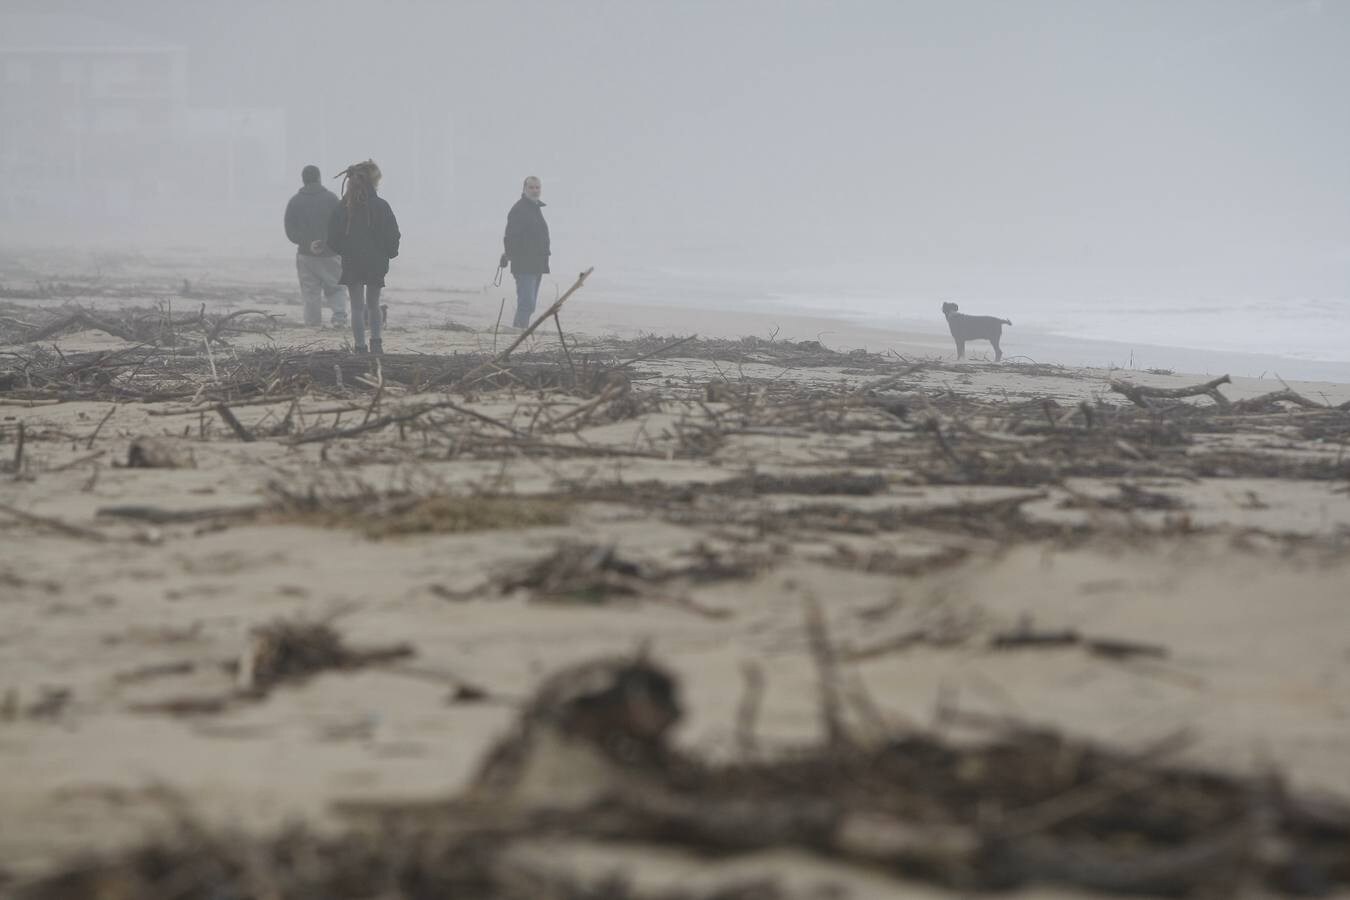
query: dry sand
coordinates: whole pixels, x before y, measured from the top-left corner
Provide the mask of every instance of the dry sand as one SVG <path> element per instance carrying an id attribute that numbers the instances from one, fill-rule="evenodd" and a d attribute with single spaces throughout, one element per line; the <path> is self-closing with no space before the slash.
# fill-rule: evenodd
<path id="1" fill-rule="evenodd" d="M 682 417 L 661 408 L 556 438 L 618 450 L 617 455 L 564 458 L 503 452 L 496 458 L 418 458 L 402 451 L 394 428 L 333 442 L 292 445 L 282 437 L 239 443 L 214 415 L 166 415 L 187 403 L 122 403 L 89 442 L 109 403 L 2 403 L 6 457 L 20 421 L 28 437 L 23 472 L 0 483 L 0 504 L 89 532 L 71 535 L 0 514 L 0 866 L 28 876 L 73 853 L 127 846 L 164 819 L 166 787 L 205 820 L 262 829 L 296 818 L 331 824 L 334 800 L 441 797 L 459 790 L 535 684 L 560 664 L 649 645 L 681 677 L 686 711 L 677 742 L 712 756 L 730 756 L 745 663 L 762 666 L 767 687 L 757 735 L 770 748 L 819 738 L 818 694 L 801 618 L 805 597 L 823 604 L 834 641 L 865 656 L 856 670 L 890 724 L 931 725 L 938 703 L 1044 724 L 1115 745 L 1138 748 L 1184 727 L 1196 736 L 1180 758 L 1247 774 L 1274 765 L 1299 789 L 1350 794 L 1350 560 L 1340 552 L 1350 527 L 1346 481 L 1240 477 L 1130 479 L 1185 503 L 1185 513 L 1063 507 L 1075 495 L 1114 496 L 1121 478 L 1074 478 L 1059 486 L 932 485 L 896 468 L 857 462 L 876 436 L 802 424 L 734 435 L 711 453 L 691 459 L 657 453 Z M 829 498 L 854 510 L 914 509 L 1044 492 L 1024 507 L 1030 522 L 1076 522 L 1101 533 L 1071 542 L 916 528 L 847 532 L 819 528 L 755 533 L 754 516 L 806 507 L 822 498 L 787 494 L 705 498 L 685 522 L 649 502 L 581 502 L 562 525 L 371 539 L 356 529 L 306 526 L 274 517 L 145 523 L 98 515 L 109 506 L 143 505 L 170 511 L 256 509 L 273 501 L 267 485 L 338 492 L 365 488 L 534 494 L 646 482 L 713 483 L 744 474 L 828 473 L 846 468 L 883 475 L 890 487 L 875 496 Z M 822 320 L 700 312 L 591 303 L 583 289 L 562 315 L 570 336 L 658 334 L 808 339 L 832 330 L 827 346 L 881 349 L 909 360 L 947 358 L 911 375 L 910 392 L 981 397 L 1009 404 L 1052 397 L 1065 410 L 1082 401 L 1124 402 L 1106 388 L 1112 376 L 1168 388 L 1203 381 L 1197 375 L 952 364 L 949 342 L 936 336 L 877 334 Z M 211 716 L 138 711 L 159 701 L 229 692 L 233 676 L 213 663 L 238 657 L 249 627 L 282 616 L 331 616 L 354 643 L 411 642 L 417 655 L 407 663 L 326 675 Z M 654 566 L 687 563 L 704 548 L 761 560 L 752 577 L 671 586 L 669 595 L 602 603 L 540 603 L 524 589 L 502 597 L 485 586 L 533 563 L 567 540 L 601 544 Z M 386 352 L 448 354 L 502 346 L 494 302 L 475 288 L 461 292 L 393 291 Z M 887 374 L 849 363 L 791 369 L 769 361 L 681 358 L 678 351 L 642 364 L 635 391 L 645 398 L 765 378 L 807 394 L 817 385 L 860 387 Z M 1025 623 L 1165 646 L 1166 659 L 1120 662 L 1070 647 L 993 653 L 983 639 Z M 895 883 L 782 854 L 727 864 L 850 886 L 854 896 L 885 896 Z M 1238 428 L 1205 444 L 1340 461 L 1343 445 Z M 192 468 L 120 468 L 135 437 L 170 440 Z M 521 423 L 540 397 L 524 392 L 481 392 L 465 403 L 487 416 Z M 340 346 L 344 333 L 298 326 L 298 306 L 268 306 L 292 323 L 272 338 L 286 345 Z M 836 564 L 841 554 L 939 560 L 906 575 Z M 648 855 L 650 877 L 678 882 L 704 866 L 679 856 Z M 122 346 L 117 339 L 89 330 L 59 337 L 62 352 Z M 1336 405 L 1350 400 L 1350 384 L 1291 383 L 1300 394 Z M 864 654 L 919 628 L 951 633 L 953 639 Z M 1235 379 L 1225 394 L 1236 401 L 1280 387 L 1269 380 Z M 284 406 L 238 409 L 248 429 L 280 419 Z M 300 403 L 311 421 L 338 401 L 317 392 Z M 485 688 L 486 702 L 451 702 L 461 682 Z M 553 858 L 591 859 L 603 850 L 553 847 Z M 552 353 L 558 336 L 550 327 L 526 345 Z M 141 299 L 91 299 L 97 309 Z M 932 441 L 901 426 L 900 439 Z M 451 320 L 473 331 L 433 329 Z"/>

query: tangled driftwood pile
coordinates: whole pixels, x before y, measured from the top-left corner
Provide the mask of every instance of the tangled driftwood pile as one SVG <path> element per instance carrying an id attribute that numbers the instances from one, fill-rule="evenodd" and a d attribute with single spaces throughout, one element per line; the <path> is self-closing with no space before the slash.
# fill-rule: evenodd
<path id="1" fill-rule="evenodd" d="M 19 316 L 32 316 L 33 311 L 23 307 L 8 307 L 0 318 L 0 344 L 35 344 L 76 331 L 99 331 L 132 343 L 168 346 L 183 346 L 200 342 L 223 343 L 226 336 L 240 332 L 264 333 L 277 327 L 276 317 L 260 309 L 244 309 L 221 314 L 207 314 L 203 303 L 195 313 L 176 315 L 168 305 L 153 307 L 129 307 L 100 311 L 78 305 L 68 305 L 43 314 L 42 322 L 29 322 Z"/>
<path id="2" fill-rule="evenodd" d="M 552 836 L 655 845 L 718 857 L 786 847 L 964 891 L 1054 884 L 1114 894 L 1230 896 L 1252 890 L 1299 896 L 1350 888 L 1350 806 L 1290 794 L 1274 774 L 1243 779 L 1176 765 L 1171 759 L 1187 743 L 1181 734 L 1133 755 L 1109 751 L 1055 732 L 1005 723 L 970 722 L 948 709 L 946 726 L 994 727 L 981 741 L 949 742 L 936 733 L 903 733 L 860 742 L 844 726 L 838 663 L 817 617 L 811 642 L 819 674 L 825 743 L 766 753 L 760 750 L 735 763 L 709 763 L 670 745 L 667 735 L 682 713 L 677 678 L 645 659 L 596 660 L 555 674 L 523 708 L 519 723 L 487 757 L 476 782 L 463 797 L 441 803 L 363 803 L 344 806 L 353 828 L 343 835 L 325 838 L 293 830 L 269 839 L 215 832 L 185 820 L 175 837 L 108 861 L 81 863 L 19 892 L 25 900 L 90 900 L 109 897 L 250 898 L 439 897 L 789 897 L 770 881 L 687 895 L 641 893 L 612 878 L 587 886 L 563 866 L 526 865 L 512 850 Z M 537 779 L 558 757 L 593 756 L 593 763 L 573 771 L 581 782 L 549 788 Z M 753 701 L 741 709 L 747 746 L 753 748 Z"/>
<path id="3" fill-rule="evenodd" d="M 525 356 L 509 365 L 475 372 L 494 358 L 485 354 L 436 355 L 418 354 L 390 354 L 375 360 L 340 351 L 299 348 L 269 348 L 246 351 L 211 349 L 201 343 L 187 348 L 136 346 L 112 350 L 64 354 L 39 344 L 0 357 L 0 395 L 27 400 L 129 400 L 155 402 L 189 399 L 220 401 L 292 396 L 314 388 L 368 392 L 383 384 L 404 386 L 416 392 L 457 385 L 469 375 L 473 384 L 464 389 L 589 390 L 604 382 L 611 368 L 586 358 L 574 370 L 559 366 L 553 356 Z"/>

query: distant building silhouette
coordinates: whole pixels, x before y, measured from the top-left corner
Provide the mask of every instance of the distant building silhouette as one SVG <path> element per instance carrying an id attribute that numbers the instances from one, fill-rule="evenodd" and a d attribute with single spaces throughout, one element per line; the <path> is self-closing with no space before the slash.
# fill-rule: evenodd
<path id="1" fill-rule="evenodd" d="M 115 24 L 77 15 L 0 15 L 0 213 L 9 223 L 106 225 L 131 221 L 148 224 L 184 221 L 184 211 L 205 202 L 226 213 L 265 204 L 269 210 L 294 179 L 286 168 L 286 113 L 284 109 L 206 108 L 190 106 L 186 48 L 142 35 Z"/>

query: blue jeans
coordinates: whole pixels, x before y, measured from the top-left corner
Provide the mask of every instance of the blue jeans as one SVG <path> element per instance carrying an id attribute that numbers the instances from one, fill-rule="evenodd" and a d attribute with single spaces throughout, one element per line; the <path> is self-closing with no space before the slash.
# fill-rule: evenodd
<path id="1" fill-rule="evenodd" d="M 535 273 L 515 273 L 514 277 L 516 282 L 517 306 L 512 326 L 519 328 L 524 328 L 528 326 L 536 308 L 538 294 L 543 275 Z"/>
<path id="2" fill-rule="evenodd" d="M 366 346 L 366 328 L 369 324 L 371 340 L 381 341 L 383 320 L 379 302 L 381 285 L 352 284 L 348 288 L 351 310 L 351 326 L 355 345 L 359 348 Z"/>

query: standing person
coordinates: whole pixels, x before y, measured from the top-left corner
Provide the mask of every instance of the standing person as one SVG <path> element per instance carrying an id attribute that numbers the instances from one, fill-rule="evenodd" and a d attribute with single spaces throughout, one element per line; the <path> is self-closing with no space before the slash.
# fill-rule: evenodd
<path id="1" fill-rule="evenodd" d="M 498 268 L 503 268 L 509 262 L 516 283 L 517 305 L 513 325 L 518 328 L 527 327 L 534 312 L 543 274 L 549 273 L 550 233 L 541 209 L 546 205 L 541 201 L 542 185 L 540 179 L 531 175 L 524 180 L 521 198 L 509 210 L 504 237 L 504 250 Z"/>
<path id="2" fill-rule="evenodd" d="M 284 220 L 286 235 L 291 242 L 297 245 L 297 268 L 303 305 L 305 325 L 321 327 L 323 300 L 332 310 L 332 324 L 336 327 L 346 326 L 347 291 L 339 282 L 341 266 L 336 254 L 327 244 L 327 226 L 332 213 L 339 203 L 338 197 L 320 184 L 320 169 L 313 165 L 306 165 L 302 171 L 302 187 L 290 200 L 286 208 Z"/>
<path id="3" fill-rule="evenodd" d="M 351 306 L 351 323 L 356 353 L 382 353 L 382 318 L 379 300 L 391 259 L 398 256 L 401 235 L 392 209 L 376 192 L 383 174 L 372 159 L 351 165 L 340 174 L 344 179 L 342 199 L 330 217 L 327 230 L 327 244 L 342 257 L 340 282 L 348 287 Z M 367 323 L 370 330 L 369 351 L 366 344 Z"/>

